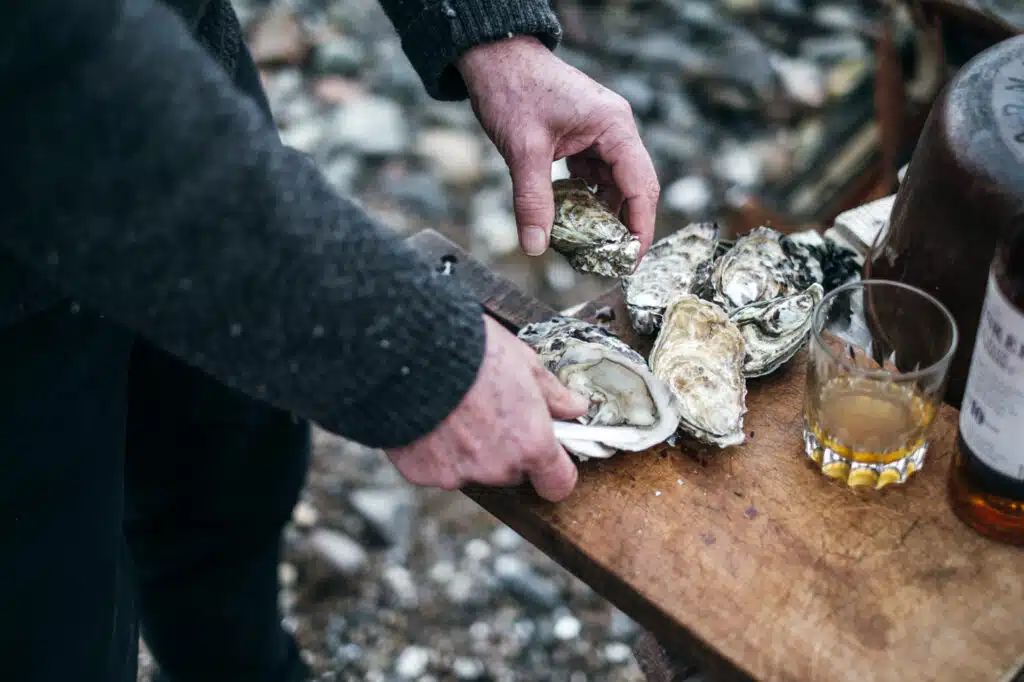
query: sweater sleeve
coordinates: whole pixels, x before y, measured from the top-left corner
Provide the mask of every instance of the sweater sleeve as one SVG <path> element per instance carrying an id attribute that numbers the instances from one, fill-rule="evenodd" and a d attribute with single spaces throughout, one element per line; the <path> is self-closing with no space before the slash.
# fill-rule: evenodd
<path id="1" fill-rule="evenodd" d="M 518 35 L 533 35 L 553 51 L 558 45 L 562 36 L 561 25 L 547 0 L 518 0 L 507 2 L 503 0 L 378 0 L 401 38 L 404 51 L 416 70 L 429 94 L 436 99 L 453 101 L 464 99 L 468 94 L 463 80 L 452 64 L 453 60 L 474 46 Z"/>
<path id="2" fill-rule="evenodd" d="M 6 141 L 0 161 L 0 245 L 85 306 L 133 330 L 234 387 L 314 421 L 333 432 L 373 447 L 404 445 L 435 428 L 460 401 L 475 379 L 486 343 L 480 307 L 470 294 L 425 262 L 394 233 L 374 222 L 357 204 L 338 196 L 306 157 L 281 145 L 270 122 L 194 41 L 177 15 L 153 0 L 36 0 L 12 4 L 0 24 L 0 84 L 6 95 L 0 118 Z"/>

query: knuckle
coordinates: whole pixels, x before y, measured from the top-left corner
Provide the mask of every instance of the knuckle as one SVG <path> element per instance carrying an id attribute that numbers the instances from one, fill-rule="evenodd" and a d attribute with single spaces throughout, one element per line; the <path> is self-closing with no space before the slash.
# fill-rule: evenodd
<path id="1" fill-rule="evenodd" d="M 620 116 L 629 116 L 632 120 L 633 114 L 632 107 L 627 99 L 615 91 L 608 90 L 609 108 L 610 109 Z"/>
<path id="2" fill-rule="evenodd" d="M 462 485 L 461 478 L 450 472 L 439 475 L 437 482 L 437 487 L 447 491 L 451 491 L 458 490 Z"/>

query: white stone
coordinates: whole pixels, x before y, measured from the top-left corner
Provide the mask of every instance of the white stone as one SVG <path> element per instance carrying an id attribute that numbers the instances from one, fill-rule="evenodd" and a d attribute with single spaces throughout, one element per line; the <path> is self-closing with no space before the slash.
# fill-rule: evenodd
<path id="1" fill-rule="evenodd" d="M 576 618 L 569 615 L 560 616 L 554 623 L 553 634 L 558 640 L 566 641 L 578 637 L 582 630 L 582 623 Z"/>
<path id="2" fill-rule="evenodd" d="M 395 671 L 397 675 L 405 679 L 412 679 L 417 678 L 425 673 L 430 661 L 430 652 L 426 648 L 418 646 L 408 646 L 399 655 L 396 661 L 395 667 Z"/>

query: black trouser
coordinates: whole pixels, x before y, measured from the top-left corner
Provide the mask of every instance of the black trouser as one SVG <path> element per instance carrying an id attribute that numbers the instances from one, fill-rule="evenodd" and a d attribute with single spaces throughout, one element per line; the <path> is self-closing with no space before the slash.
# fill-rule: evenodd
<path id="1" fill-rule="evenodd" d="M 15 682 L 135 682 L 139 619 L 145 639 L 170 680 L 185 682 L 277 682 L 295 648 L 281 627 L 277 606 L 277 570 L 280 534 L 304 481 L 309 451 L 308 425 L 239 395 L 137 339 L 124 330 L 67 302 L 0 332 L 0 533 L 0 679 Z"/>

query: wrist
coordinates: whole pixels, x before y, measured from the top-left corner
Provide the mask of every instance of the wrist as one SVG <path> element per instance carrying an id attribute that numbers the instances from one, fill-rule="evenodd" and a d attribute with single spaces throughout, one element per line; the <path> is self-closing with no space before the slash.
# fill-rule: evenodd
<path id="1" fill-rule="evenodd" d="M 530 35 L 516 35 L 504 39 L 478 44 L 465 51 L 454 60 L 453 64 L 462 77 L 468 88 L 472 90 L 475 83 L 498 70 L 504 70 L 518 63 L 525 63 L 526 59 L 540 51 L 550 54 L 548 47 L 539 39 Z"/>

